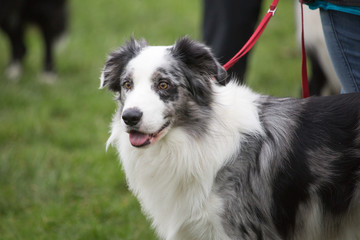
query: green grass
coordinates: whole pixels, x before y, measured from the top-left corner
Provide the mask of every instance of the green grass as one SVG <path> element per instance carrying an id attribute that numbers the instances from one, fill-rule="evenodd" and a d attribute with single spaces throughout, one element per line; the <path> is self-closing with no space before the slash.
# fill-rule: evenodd
<path id="1" fill-rule="evenodd" d="M 72 0 L 71 5 L 71 23 L 68 46 L 61 52 L 57 52 L 57 67 L 59 75 L 57 83 L 53 85 L 45 85 L 38 80 L 42 59 L 41 40 L 36 29 L 32 28 L 27 34 L 28 52 L 23 76 L 15 83 L 1 76 L 8 59 L 8 46 L 4 35 L 0 33 L 0 239 L 52 239 L 156 239 L 135 198 L 128 192 L 124 175 L 118 163 L 114 148 L 105 153 L 105 143 L 107 139 L 111 116 L 115 108 L 111 93 L 98 90 L 100 71 L 108 53 L 117 47 L 132 35 L 138 38 L 144 37 L 152 44 L 171 44 L 179 37 L 187 35 L 200 40 L 201 1 L 186 0 L 182 1 L 149 0 L 145 1 L 93 0 L 84 1 Z M 295 40 L 291 1 L 279 3 L 279 9 L 255 47 L 251 60 L 248 76 L 248 84 L 257 91 L 278 96 L 298 96 L 300 89 L 300 62 Z"/>

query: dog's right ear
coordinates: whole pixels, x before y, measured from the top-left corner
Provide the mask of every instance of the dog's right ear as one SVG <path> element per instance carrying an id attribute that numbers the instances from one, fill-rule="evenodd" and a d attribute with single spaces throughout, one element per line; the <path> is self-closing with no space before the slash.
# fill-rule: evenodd
<path id="1" fill-rule="evenodd" d="M 121 88 L 120 83 L 120 78 L 125 68 L 129 61 L 139 54 L 142 49 L 148 45 L 146 41 L 142 40 L 138 41 L 133 38 L 131 38 L 126 44 L 113 52 L 109 55 L 101 74 L 100 79 L 100 89 L 107 87 L 112 91 L 119 92 Z"/>

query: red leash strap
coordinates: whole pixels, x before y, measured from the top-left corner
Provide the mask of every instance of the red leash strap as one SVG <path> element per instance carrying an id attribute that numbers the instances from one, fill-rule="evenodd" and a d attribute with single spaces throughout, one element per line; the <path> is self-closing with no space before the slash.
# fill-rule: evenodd
<path id="1" fill-rule="evenodd" d="M 223 66 L 224 69 L 227 70 L 233 66 L 239 59 L 249 52 L 261 35 L 271 18 L 275 14 L 277 6 L 279 0 L 273 0 L 268 11 L 253 34 L 250 38 L 237 54 L 232 58 L 225 64 Z M 302 32 L 301 36 L 302 54 L 302 94 L 303 98 L 309 97 L 308 77 L 307 73 L 306 54 L 304 36 L 304 32 L 303 9 L 303 0 L 300 0 L 301 4 L 301 18 Z"/>
<path id="2" fill-rule="evenodd" d="M 238 53 L 231 59 L 225 64 L 223 66 L 224 69 L 227 70 L 233 66 L 240 58 L 250 51 L 250 50 L 254 45 L 258 39 L 261 35 L 272 16 L 275 14 L 276 8 L 279 0 L 273 0 L 273 1 L 268 11 L 253 34 L 250 38 Z"/>
<path id="3" fill-rule="evenodd" d="M 301 28 L 302 26 L 301 39 L 302 57 L 302 97 L 305 98 L 309 97 L 308 74 L 307 76 L 307 62 L 305 45 L 304 32 L 304 23 L 303 4 L 303 0 L 300 1 L 301 7 Z"/>

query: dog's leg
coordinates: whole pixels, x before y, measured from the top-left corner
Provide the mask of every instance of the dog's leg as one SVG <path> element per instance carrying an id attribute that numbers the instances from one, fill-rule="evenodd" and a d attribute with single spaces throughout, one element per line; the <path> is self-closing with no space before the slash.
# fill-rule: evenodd
<path id="1" fill-rule="evenodd" d="M 311 70 L 311 75 L 309 83 L 310 95 L 313 96 L 321 96 L 323 90 L 328 80 L 320 64 L 318 59 L 316 58 L 314 53 L 310 52 L 309 55 L 311 66 L 312 72 Z"/>
<path id="2" fill-rule="evenodd" d="M 26 49 L 24 41 L 24 27 L 19 20 L 14 16 L 15 19 L 9 21 L 3 24 L 2 27 L 3 31 L 8 35 L 10 41 L 11 49 L 11 58 L 8 66 L 5 71 L 5 75 L 10 79 L 15 80 L 21 75 L 22 71 L 22 62 L 24 57 L 26 53 Z"/>
<path id="3" fill-rule="evenodd" d="M 38 22 L 39 27 L 43 38 L 44 49 L 43 58 L 43 72 L 40 78 L 42 82 L 51 84 L 55 82 L 56 80 L 56 74 L 54 69 L 53 50 L 53 46 L 55 37 L 53 32 L 51 16 L 47 16 L 49 17 L 47 22 Z"/>
<path id="4" fill-rule="evenodd" d="M 55 44 L 59 37 L 61 37 L 64 33 L 66 29 L 67 22 L 66 21 L 67 13 L 65 3 L 64 3 L 57 6 L 57 7 L 46 13 L 47 22 L 38 21 L 40 29 L 42 33 L 44 44 L 44 71 L 41 80 L 47 83 L 53 83 L 57 77 L 55 67 L 54 52 Z"/>

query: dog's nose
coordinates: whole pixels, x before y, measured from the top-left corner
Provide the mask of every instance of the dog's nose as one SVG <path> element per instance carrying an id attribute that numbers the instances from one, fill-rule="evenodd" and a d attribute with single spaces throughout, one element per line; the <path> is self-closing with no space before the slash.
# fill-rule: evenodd
<path id="1" fill-rule="evenodd" d="M 139 123 L 143 114 L 139 109 L 135 108 L 132 108 L 125 110 L 122 115 L 122 119 L 123 119 L 126 125 L 130 126 L 134 126 Z"/>

